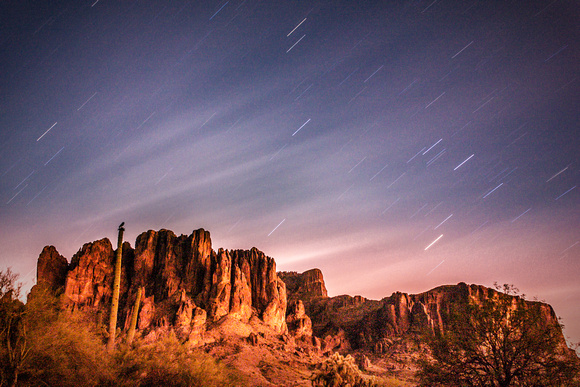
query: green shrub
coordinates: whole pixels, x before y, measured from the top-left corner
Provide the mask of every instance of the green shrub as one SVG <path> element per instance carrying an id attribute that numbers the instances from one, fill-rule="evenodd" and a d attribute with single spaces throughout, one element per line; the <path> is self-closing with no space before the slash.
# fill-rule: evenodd
<path id="1" fill-rule="evenodd" d="M 153 343 L 138 343 L 134 346 L 124 346 L 112 352 L 107 352 L 103 337 L 92 317 L 79 311 L 72 312 L 63 307 L 59 298 L 46 289 L 36 288 L 30 295 L 26 306 L 18 300 L 19 286 L 16 282 L 18 276 L 9 270 L 0 270 L 0 386 L 127 386 L 224 386 L 241 385 L 239 377 L 233 370 L 216 361 L 204 352 L 192 350 L 182 344 L 171 334 Z"/>
<path id="2" fill-rule="evenodd" d="M 204 352 L 191 349 L 180 343 L 173 333 L 153 343 L 147 343 L 139 342 L 132 348 L 127 347 L 119 349 L 114 356 L 117 369 L 116 385 L 131 387 L 160 386 L 227 386 L 240 385 L 239 378 L 235 371 L 220 363 Z"/>
<path id="3" fill-rule="evenodd" d="M 36 292 L 26 305 L 26 312 L 23 319 L 25 327 L 25 340 L 29 351 L 27 358 L 20 371 L 19 385 L 82 386 L 96 386 L 109 383 L 112 379 L 112 374 L 101 336 L 94 331 L 94 325 L 85 314 L 78 312 L 71 313 L 60 308 L 58 298 L 44 292 Z"/>

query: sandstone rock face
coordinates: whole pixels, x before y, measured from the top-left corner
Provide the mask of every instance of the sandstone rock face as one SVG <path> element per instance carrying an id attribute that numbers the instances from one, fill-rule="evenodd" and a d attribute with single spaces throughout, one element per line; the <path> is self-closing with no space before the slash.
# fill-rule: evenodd
<path id="1" fill-rule="evenodd" d="M 312 326 L 312 322 L 310 318 L 307 314 L 303 303 L 300 299 L 295 301 L 292 301 L 288 304 L 286 321 L 288 328 L 289 333 L 293 336 L 297 338 L 301 338 L 305 336 L 313 336 Z"/>
<path id="2" fill-rule="evenodd" d="M 68 269 L 68 261 L 61 255 L 58 252 L 54 246 L 46 246 L 39 256 L 37 266 L 37 283 L 39 286 L 43 286 L 54 291 L 64 288 Z"/>
<path id="3" fill-rule="evenodd" d="M 306 303 L 306 311 L 312 320 L 314 335 L 325 338 L 326 349 L 333 350 L 348 347 L 364 349 L 378 353 L 389 353 L 394 339 L 429 330 L 447 330 L 451 311 L 472 302 L 479 303 L 498 294 L 495 290 L 481 286 L 461 284 L 442 286 L 420 294 L 414 295 L 397 292 L 379 301 L 371 300 L 360 297 L 343 296 L 313 299 Z M 557 324 L 557 318 L 552 308 L 546 304 L 524 301 L 528 307 L 539 307 L 547 324 Z"/>
<path id="4" fill-rule="evenodd" d="M 217 253 L 215 270 L 212 277 L 213 286 L 209 296 L 209 305 L 208 312 L 214 319 L 218 319 L 230 313 L 230 304 L 232 289 L 231 259 L 229 254 L 221 248 Z"/>
<path id="5" fill-rule="evenodd" d="M 233 267 L 240 268 L 241 274 L 239 282 L 236 275 L 234 276 L 233 284 L 234 290 L 240 283 L 240 289 L 248 288 L 251 296 L 251 306 L 258 311 L 260 318 L 267 324 L 274 328 L 279 332 L 284 332 L 286 328 L 285 320 L 287 303 L 286 288 L 285 284 L 278 276 L 276 272 L 276 265 L 274 259 L 265 256 L 262 252 L 253 247 L 250 251 L 238 250 L 231 252 Z M 235 299 L 236 292 L 232 291 L 232 298 Z M 242 305 L 248 305 L 248 303 L 243 303 Z"/>
<path id="6" fill-rule="evenodd" d="M 74 307 L 83 307 L 85 306 L 98 308 L 110 303 L 112 292 L 114 250 L 109 240 L 105 238 L 94 242 L 85 244 L 72 258 L 65 284 L 65 295 L 69 302 Z"/>
<path id="7" fill-rule="evenodd" d="M 283 272 L 277 273 L 286 284 L 287 291 L 290 300 L 301 299 L 299 300 L 308 301 L 317 298 L 326 298 L 328 297 L 322 273 L 319 269 L 312 269 L 302 273 L 292 272 Z"/>
<path id="8" fill-rule="evenodd" d="M 179 337 L 183 340 L 195 344 L 199 342 L 202 338 L 207 319 L 207 312 L 203 309 L 197 307 L 193 301 L 187 296 L 185 291 L 182 289 L 181 303 L 176 313 L 174 326 Z"/>
<path id="9" fill-rule="evenodd" d="M 227 317 L 246 322 L 256 316 L 278 333 L 286 333 L 286 284 L 277 276 L 275 261 L 256 249 L 228 251 L 221 249 L 216 253 L 212 248 L 209 232 L 199 228 L 190 235 L 177 236 L 170 230 L 148 231 L 138 236 L 134 250 L 126 241 L 123 246 L 123 255 L 119 325 L 127 329 L 138 288 L 143 286 L 144 290 L 138 321 L 138 329 L 145 332 L 159 328 L 173 329 L 182 339 L 196 342 L 200 341 L 207 324 Z M 65 300 L 70 307 L 103 312 L 104 316 L 108 316 L 113 283 L 115 251 L 107 238 L 84 245 L 73 257 L 69 266 L 65 258 L 60 256 L 54 247 L 46 247 L 39 258 L 39 281 L 48 284 L 54 289 L 62 284 L 65 290 Z"/>

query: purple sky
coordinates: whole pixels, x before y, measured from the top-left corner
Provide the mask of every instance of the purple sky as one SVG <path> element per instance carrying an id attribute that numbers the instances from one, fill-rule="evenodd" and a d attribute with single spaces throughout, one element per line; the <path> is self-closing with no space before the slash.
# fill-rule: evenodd
<path id="1" fill-rule="evenodd" d="M 132 243 L 143 230 L 167 228 L 182 235 L 203 227 L 212 233 L 214 248 L 256 248 L 277 259 L 278 269 L 302 271 L 316 267 L 323 271 L 330 295 L 349 294 L 378 299 L 397 291 L 416 293 L 441 285 L 462 282 L 482 284 L 512 283 L 531 298 L 535 296 L 552 304 L 574 341 L 580 341 L 580 310 L 579 79 L 579 9 L 576 1 L 393 1 L 389 2 L 319 1 L 110 1 L 7 1 L 0 2 L 0 267 L 12 266 L 29 288 L 34 282 L 36 260 L 44 245 L 52 244 L 69 259 L 84 243 L 105 237 L 115 241 L 118 223 L 126 221 L 126 239 Z"/>

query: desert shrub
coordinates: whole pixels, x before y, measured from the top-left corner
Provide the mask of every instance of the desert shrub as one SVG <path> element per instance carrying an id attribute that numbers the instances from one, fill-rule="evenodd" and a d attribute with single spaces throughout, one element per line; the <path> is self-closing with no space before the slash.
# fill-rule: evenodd
<path id="1" fill-rule="evenodd" d="M 19 385 L 82 386 L 95 386 L 109 383 L 112 379 L 108 358 L 100 335 L 93 330 L 94 326 L 86 315 L 77 311 L 73 313 L 60 308 L 58 298 L 53 296 L 46 292 L 37 291 L 26 305 L 26 313 L 24 319 L 24 323 L 26 327 L 26 339 L 29 351 L 26 363 L 22 368 Z"/>
<path id="2" fill-rule="evenodd" d="M 114 356 L 114 361 L 116 365 L 116 385 L 129 387 L 162 386 L 226 386 L 239 385 L 239 375 L 232 369 L 223 364 L 218 362 L 209 355 L 199 350 L 191 349 L 179 342 L 175 335 L 170 334 L 153 343 L 136 342 L 133 348 L 120 348 Z"/>
<path id="3" fill-rule="evenodd" d="M 107 364 L 107 359 L 101 337 L 91 330 L 91 325 L 80 312 L 72 313 L 61 308 L 58 297 L 40 288 L 35 288 L 26 305 L 19 301 L 17 297 L 19 287 L 16 283 L 17 277 L 8 270 L 0 270 L 0 385 L 37 386 L 41 385 L 58 386 L 94 386 L 109 382 L 110 374 Z"/>
<path id="4" fill-rule="evenodd" d="M 85 313 L 78 311 L 71 312 L 61 305 L 61 299 L 48 290 L 38 287 L 30 294 L 28 302 L 24 304 L 18 300 L 20 285 L 16 283 L 18 276 L 9 270 L 0 270 L 0 386 L 147 386 L 225 386 L 240 385 L 238 375 L 235 371 L 216 361 L 204 352 L 192 350 L 182 344 L 171 334 L 153 343 L 138 343 L 131 347 L 126 346 L 113 351 L 107 351 L 101 333 L 91 317 Z"/>
<path id="5" fill-rule="evenodd" d="M 312 385 L 316 387 L 337 387 L 341 386 L 362 387 L 383 386 L 387 384 L 376 378 L 364 375 L 357 366 L 353 357 L 349 355 L 345 357 L 337 353 L 336 352 L 322 363 L 312 376 Z"/>

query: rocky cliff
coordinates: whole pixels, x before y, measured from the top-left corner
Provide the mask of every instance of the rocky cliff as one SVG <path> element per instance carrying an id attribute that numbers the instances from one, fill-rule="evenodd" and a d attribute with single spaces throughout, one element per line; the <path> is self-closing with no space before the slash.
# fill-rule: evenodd
<path id="1" fill-rule="evenodd" d="M 184 339 L 198 341 L 207 326 L 228 317 L 246 323 L 256 317 L 276 332 L 286 333 L 286 288 L 284 282 L 278 278 L 275 261 L 254 248 L 250 250 L 213 250 L 209 232 L 199 228 L 190 235 L 177 236 L 170 230 L 148 231 L 138 236 L 133 249 L 126 241 L 123 247 L 119 318 L 119 327 L 128 327 L 131 312 L 139 287 L 144 289 L 143 302 L 139 313 L 138 326 L 143 333 L 154 332 L 160 328 L 173 329 Z M 38 285 L 62 290 L 66 306 L 94 312 L 108 319 L 112 288 L 115 252 L 107 238 L 86 244 L 72 257 L 70 264 L 51 246 L 46 247 L 38 258 L 37 278 Z"/>
<path id="2" fill-rule="evenodd" d="M 360 296 L 346 296 L 328 297 L 322 273 L 316 268 L 303 273 L 289 272 L 277 273 L 274 260 L 255 248 L 248 250 L 213 250 L 209 232 L 199 228 L 188 235 L 177 236 L 170 230 L 147 231 L 137 237 L 134 248 L 127 242 L 123 244 L 119 328 L 127 329 L 138 289 L 143 288 L 142 304 L 138 317 L 138 331 L 146 335 L 162 330 L 173 330 L 183 339 L 195 343 L 203 343 L 203 334 L 210 327 L 228 319 L 227 326 L 232 327 L 231 320 L 246 323 L 258 320 L 277 334 L 286 334 L 312 344 L 323 352 L 334 351 L 364 350 L 379 354 L 389 353 L 397 340 L 428 330 L 447 330 L 451 311 L 473 302 L 477 303 L 497 296 L 498 292 L 482 286 L 462 284 L 442 286 L 420 294 L 395 293 L 381 300 L 370 300 Z M 108 321 L 109 306 L 111 301 L 115 251 L 107 238 L 86 244 L 71 258 L 70 265 L 52 245 L 45 247 L 38 259 L 38 285 L 64 293 L 65 304 L 72 309 L 79 308 L 100 315 L 102 321 Z M 520 300 L 530 307 L 540 308 L 546 324 L 557 324 L 557 318 L 550 305 Z"/>
<path id="3" fill-rule="evenodd" d="M 279 272 L 278 274 L 281 279 L 286 283 L 288 299 L 291 300 L 295 300 L 299 299 L 305 301 L 309 301 L 318 298 L 324 298 L 328 297 L 322 273 L 319 269 L 312 269 L 302 273 L 292 272 Z"/>
<path id="4" fill-rule="evenodd" d="M 496 290 L 478 285 L 468 285 L 464 283 L 443 286 L 418 294 L 409 294 L 397 292 L 381 300 L 370 300 L 360 296 L 345 296 L 327 297 L 323 278 L 319 270 L 312 270 L 301 274 L 295 273 L 281 273 L 281 278 L 287 282 L 288 295 L 289 299 L 302 300 L 307 314 L 312 322 L 313 335 L 322 338 L 322 351 L 351 350 L 362 350 L 380 354 L 391 353 L 396 345 L 401 343 L 401 339 L 417 338 L 419 334 L 428 330 L 436 330 L 445 331 L 449 326 L 452 311 L 461 312 L 470 302 L 478 304 L 487 299 L 492 299 L 500 294 Z M 551 306 L 544 303 L 527 301 L 513 296 L 513 302 L 520 302 L 531 308 L 539 308 L 545 324 L 558 325 L 558 319 Z M 561 335 L 562 346 L 565 346 L 565 338 Z M 406 347 L 409 340 L 403 340 Z"/>
<path id="5" fill-rule="evenodd" d="M 68 261 L 61 255 L 58 252 L 54 246 L 46 246 L 41 253 L 38 259 L 37 266 L 37 284 L 41 286 L 47 286 L 51 291 L 56 291 L 64 285 L 68 269 Z"/>

